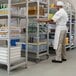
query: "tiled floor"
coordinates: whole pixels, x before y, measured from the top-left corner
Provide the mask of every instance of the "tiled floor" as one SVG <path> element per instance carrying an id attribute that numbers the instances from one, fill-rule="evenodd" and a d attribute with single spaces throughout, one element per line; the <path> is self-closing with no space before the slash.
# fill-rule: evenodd
<path id="1" fill-rule="evenodd" d="M 51 57 L 47 60 L 41 62 L 37 64 L 35 63 L 29 62 L 28 65 L 28 69 L 24 69 L 22 68 L 21 70 L 21 68 L 17 70 L 12 71 L 10 76 L 76 76 L 76 49 L 72 50 L 67 52 L 68 57 L 67 55 L 68 59 L 66 62 L 65 62 L 57 64 L 58 63 L 52 63 L 51 61 L 52 57 Z M 0 76 L 7 76 L 7 74 L 6 70 L 2 69 L 0 69 Z"/>

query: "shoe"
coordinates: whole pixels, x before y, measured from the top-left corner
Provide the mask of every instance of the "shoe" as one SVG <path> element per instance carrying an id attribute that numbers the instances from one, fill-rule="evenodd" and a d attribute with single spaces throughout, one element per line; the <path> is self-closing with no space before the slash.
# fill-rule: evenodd
<path id="1" fill-rule="evenodd" d="M 62 59 L 62 61 L 67 61 L 67 59 Z"/>
<path id="2" fill-rule="evenodd" d="M 62 63 L 62 61 L 54 60 L 51 61 L 54 63 Z"/>

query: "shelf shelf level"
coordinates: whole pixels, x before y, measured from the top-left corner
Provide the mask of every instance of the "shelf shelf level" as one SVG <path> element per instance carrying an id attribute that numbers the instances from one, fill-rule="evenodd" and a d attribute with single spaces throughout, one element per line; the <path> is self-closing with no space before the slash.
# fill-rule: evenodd
<path id="1" fill-rule="evenodd" d="M 40 45 L 47 44 L 47 42 L 41 42 L 37 43 L 27 43 L 30 45 Z"/>

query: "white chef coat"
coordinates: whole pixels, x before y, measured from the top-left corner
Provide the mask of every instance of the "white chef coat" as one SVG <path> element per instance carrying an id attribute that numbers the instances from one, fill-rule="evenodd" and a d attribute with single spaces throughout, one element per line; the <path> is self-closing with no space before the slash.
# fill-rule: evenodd
<path id="1" fill-rule="evenodd" d="M 68 30 L 66 24 L 68 20 L 68 16 L 66 12 L 62 7 L 61 9 L 58 9 L 60 10 L 56 12 L 52 19 L 54 20 L 55 23 L 56 21 L 56 29 L 55 34 L 54 43 L 53 46 L 54 44 L 54 49 L 57 49 L 59 40 L 60 33 L 62 30 L 66 30 L 67 31 Z"/>

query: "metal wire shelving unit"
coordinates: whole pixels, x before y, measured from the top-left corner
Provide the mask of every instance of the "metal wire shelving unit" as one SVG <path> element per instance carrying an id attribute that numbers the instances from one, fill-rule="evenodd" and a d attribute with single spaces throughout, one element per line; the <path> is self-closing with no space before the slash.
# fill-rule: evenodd
<path id="1" fill-rule="evenodd" d="M 29 52 L 28 56 L 30 59 L 34 59 L 37 63 L 40 61 L 42 56 L 47 56 L 47 59 L 49 57 L 48 46 L 48 41 L 47 36 L 48 32 L 47 28 L 48 29 L 46 24 L 42 23 L 39 23 L 35 20 L 41 18 L 46 18 L 45 13 L 44 15 L 40 14 L 40 10 L 41 12 L 40 7 L 41 5 L 43 8 L 47 7 L 48 9 L 47 5 L 48 7 L 48 3 L 46 2 L 43 1 L 45 0 L 41 1 L 37 0 L 38 1 L 34 1 L 28 2 L 28 7 L 32 5 L 35 5 L 37 7 L 37 11 L 35 15 L 28 15 L 29 19 L 28 32 L 28 40 L 29 38 L 28 43 L 28 48 L 29 46 L 28 51 Z M 32 30 L 30 33 L 30 29 L 32 28 Z"/>
<path id="2" fill-rule="evenodd" d="M 27 58 L 28 54 L 27 56 L 28 48 L 27 50 L 28 44 L 27 46 L 27 42 L 25 39 L 22 43 L 22 39 L 21 35 L 22 37 L 21 33 L 20 20 L 23 19 L 26 21 L 26 25 L 25 27 L 27 28 L 25 34 L 27 39 L 27 31 L 28 27 L 27 29 L 28 21 L 28 14 L 27 16 L 28 12 L 28 6 L 27 8 L 28 4 L 28 0 L 27 0 L 23 2 L 13 2 L 13 0 L 4 0 L 6 1 L 0 0 L 0 5 L 4 5 L 0 7 L 0 20 L 1 20 L 5 19 L 6 21 L 5 23 L 4 21 L 4 25 L 2 24 L 0 28 L 0 45 L 1 43 L 0 48 L 0 64 L 5 65 L 7 66 L 8 76 L 10 73 L 10 71 L 21 66 L 23 66 L 27 67 L 27 60 L 28 56 Z M 23 7 L 26 7 L 26 15 L 19 15 L 19 14 L 18 12 L 15 14 L 16 13 L 12 14 L 12 10 L 14 13 L 15 11 L 11 9 L 13 8 L 11 7 L 16 8 L 17 12 L 18 11 Z M 22 56 L 21 53 L 22 44 L 26 44 L 25 56 Z M 19 41 L 15 44 L 17 45 L 13 46 L 11 44 L 11 40 L 13 39 L 19 39 Z M 13 24 L 15 25 L 13 27 L 11 23 L 12 19 L 16 19 L 17 20 L 17 24 Z M 3 40 L 5 43 L 4 45 L 2 42 Z M 5 24 L 6 22 L 8 24 Z"/>

